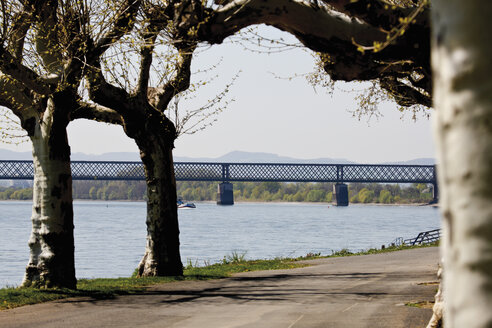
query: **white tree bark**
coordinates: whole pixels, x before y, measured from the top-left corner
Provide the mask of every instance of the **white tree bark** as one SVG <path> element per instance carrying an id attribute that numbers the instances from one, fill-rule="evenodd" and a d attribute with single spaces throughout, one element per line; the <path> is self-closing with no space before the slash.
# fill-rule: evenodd
<path id="1" fill-rule="evenodd" d="M 57 122 L 55 116 L 55 107 L 50 99 L 43 116 L 39 118 L 31 118 L 27 124 L 32 130 L 30 135 L 33 146 L 34 179 L 33 192 L 32 230 L 29 241 L 30 257 L 22 286 L 51 287 L 61 287 L 76 288 L 74 260 L 73 213 L 72 200 L 72 182 L 69 156 L 70 152 L 66 132 L 66 122 Z"/>
<path id="2" fill-rule="evenodd" d="M 437 276 L 439 281 L 439 285 L 438 290 L 435 296 L 435 301 L 433 307 L 433 314 L 426 328 L 437 328 L 442 327 L 443 314 L 444 308 L 444 302 L 442 284 L 442 267 L 440 264 L 438 269 Z"/>
<path id="3" fill-rule="evenodd" d="M 434 79 L 434 102 L 436 110 L 435 133 L 438 153 L 441 194 L 440 201 L 442 212 L 444 238 L 442 242 L 442 248 L 444 259 L 444 293 L 445 304 L 444 323 L 446 327 L 454 328 L 492 327 L 492 43 L 489 35 L 492 30 L 492 2 L 475 0 L 433 0 L 432 5 L 433 34 L 432 59 Z"/>
<path id="4" fill-rule="evenodd" d="M 74 261 L 72 186 L 70 164 L 70 151 L 66 131 L 71 115 L 84 117 L 100 109 L 95 106 L 86 106 L 78 102 L 77 90 L 85 67 L 80 60 L 98 56 L 112 44 L 133 28 L 135 17 L 141 4 L 141 0 L 126 0 L 121 2 L 118 10 L 101 26 L 89 26 L 89 15 L 100 15 L 89 6 L 67 2 L 41 0 L 22 2 L 12 6 L 5 5 L 0 9 L 3 19 L 1 29 L 3 41 L 0 45 L 0 104 L 10 108 L 21 120 L 22 127 L 26 130 L 32 141 L 35 173 L 34 183 L 32 220 L 33 228 L 29 244 L 31 253 L 24 280 L 23 286 L 76 288 Z M 105 111 L 94 117 L 104 117 L 113 122 L 120 120 L 116 114 Z M 86 38 L 94 29 L 100 31 L 98 42 L 89 42 Z M 34 49 L 42 62 L 23 60 L 23 56 L 32 57 Z M 35 69 L 31 64 L 38 65 Z"/>
<path id="5" fill-rule="evenodd" d="M 72 201 L 72 189 L 69 157 L 70 151 L 66 134 L 66 126 L 68 122 L 65 114 L 55 116 L 55 109 L 53 101 L 49 99 L 44 107 L 39 103 L 34 102 L 25 91 L 22 84 L 0 73 L 0 91 L 2 91 L 1 104 L 11 109 L 13 113 L 19 117 L 22 126 L 28 134 L 33 144 L 33 158 L 35 175 L 33 189 L 32 229 L 29 241 L 30 256 L 23 282 L 23 286 L 50 287 L 64 287 L 75 288 L 76 284 L 74 262 L 73 218 Z"/>

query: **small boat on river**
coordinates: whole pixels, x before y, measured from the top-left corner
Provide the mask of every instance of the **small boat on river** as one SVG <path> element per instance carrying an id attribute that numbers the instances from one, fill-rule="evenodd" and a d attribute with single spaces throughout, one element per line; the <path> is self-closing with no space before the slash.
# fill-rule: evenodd
<path id="1" fill-rule="evenodd" d="M 180 208 L 188 208 L 193 209 L 191 208 L 196 208 L 196 205 L 194 203 L 184 202 L 179 198 L 178 197 L 177 203 L 177 207 Z"/>

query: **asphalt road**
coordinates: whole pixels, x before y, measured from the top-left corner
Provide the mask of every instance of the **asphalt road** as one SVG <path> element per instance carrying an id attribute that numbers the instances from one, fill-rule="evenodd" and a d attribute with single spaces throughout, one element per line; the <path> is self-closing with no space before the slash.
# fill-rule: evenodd
<path id="1" fill-rule="evenodd" d="M 270 328 L 329 327 L 424 327 L 431 316 L 431 309 L 404 306 L 406 302 L 431 301 L 437 288 L 435 283 L 438 259 L 438 248 L 432 247 L 383 254 L 324 259 L 310 261 L 313 266 L 290 270 L 251 272 L 236 275 L 231 278 L 210 281 L 182 282 L 161 285 L 150 288 L 148 292 L 140 295 L 122 296 L 109 300 L 97 300 L 85 298 L 62 300 L 13 309 L 0 312 L 0 327 L 180 327 L 212 328 L 229 327 L 266 327 Z"/>

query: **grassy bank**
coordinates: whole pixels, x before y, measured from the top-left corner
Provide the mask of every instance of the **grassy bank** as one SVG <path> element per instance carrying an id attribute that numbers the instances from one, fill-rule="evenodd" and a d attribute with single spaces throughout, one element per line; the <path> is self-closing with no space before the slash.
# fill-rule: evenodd
<path id="1" fill-rule="evenodd" d="M 126 278 L 79 279 L 77 285 L 77 290 L 65 289 L 6 288 L 0 290 L 0 311 L 26 305 L 73 297 L 87 297 L 91 299 L 110 299 L 120 295 L 136 294 L 144 292 L 146 287 L 152 285 L 180 281 L 190 281 L 216 279 L 228 277 L 236 273 L 251 271 L 269 270 L 290 269 L 306 266 L 302 261 L 319 258 L 349 256 L 381 253 L 421 247 L 436 246 L 434 245 L 426 246 L 394 246 L 383 249 L 370 249 L 364 252 L 352 253 L 347 250 L 342 250 L 325 257 L 317 253 L 310 253 L 305 256 L 293 259 L 287 258 L 268 260 L 258 260 L 246 261 L 243 254 L 234 253 L 224 258 L 221 263 L 199 267 L 190 263 L 185 267 L 183 276 L 177 277 L 146 277 L 138 278 L 134 276 Z"/>

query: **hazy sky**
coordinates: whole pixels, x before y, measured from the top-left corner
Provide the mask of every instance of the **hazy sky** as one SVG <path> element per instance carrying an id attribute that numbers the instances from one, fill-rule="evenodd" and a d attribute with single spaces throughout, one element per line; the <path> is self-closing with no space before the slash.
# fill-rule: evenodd
<path id="1" fill-rule="evenodd" d="M 332 96 L 320 87 L 315 91 L 304 78 L 280 79 L 275 76 L 288 77 L 312 71 L 314 67 L 314 58 L 307 52 L 299 49 L 273 54 L 258 54 L 246 51 L 241 45 L 228 44 L 212 47 L 200 54 L 194 63 L 195 70 L 216 63 L 222 57 L 219 67 L 214 73 L 220 76 L 209 86 L 199 90 L 194 101 L 180 106 L 194 108 L 204 103 L 226 84 L 237 71 L 243 71 L 229 93 L 235 100 L 219 117 L 213 126 L 193 135 L 182 135 L 175 143 L 175 156 L 201 157 L 217 157 L 233 150 L 274 153 L 279 155 L 301 158 L 317 158 L 321 157 L 342 158 L 363 163 L 371 163 L 406 160 L 423 157 L 434 157 L 430 120 L 423 118 L 414 123 L 409 113 L 402 119 L 394 104 L 388 103 L 380 104 L 383 117 L 367 122 L 366 117 L 359 121 L 348 111 L 356 109 L 357 104 L 353 99 L 356 94 L 348 91 L 354 88 L 360 88 L 360 84 L 338 84 Z M 137 152 L 137 148 L 132 140 L 126 137 L 120 127 L 79 120 L 71 123 L 68 130 L 72 152 L 80 152 L 96 154 L 107 152 Z M 22 151 L 30 150 L 30 145 L 26 143 L 19 146 L 0 144 L 0 148 Z M 290 38 L 270 28 L 267 32 L 268 36 Z"/>

